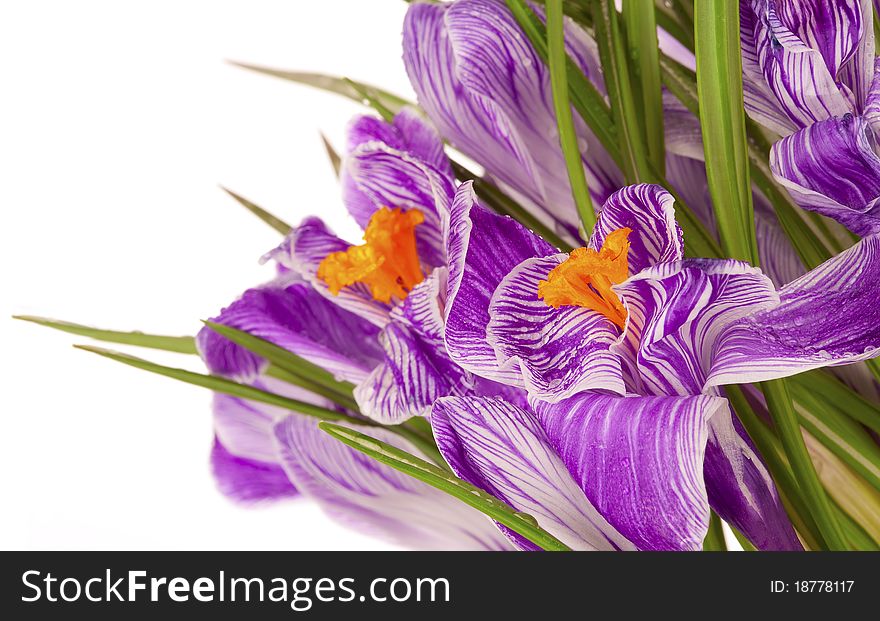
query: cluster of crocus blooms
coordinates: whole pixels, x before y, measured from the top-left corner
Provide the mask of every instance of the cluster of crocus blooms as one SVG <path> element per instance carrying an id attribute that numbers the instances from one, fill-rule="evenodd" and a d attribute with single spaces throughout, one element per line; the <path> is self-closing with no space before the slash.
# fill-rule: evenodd
<path id="1" fill-rule="evenodd" d="M 361 115 L 351 122 L 340 174 L 343 202 L 365 234 L 360 245 L 341 240 L 316 216 L 301 222 L 263 260 L 278 265 L 276 278 L 243 293 L 211 321 L 275 344 L 352 388 L 346 403 L 273 375 L 268 361 L 209 326 L 197 335 L 198 350 L 212 374 L 339 413 L 345 426 L 419 457 L 426 451 L 395 428 L 421 429 L 453 475 L 512 507 L 569 548 L 590 550 L 701 550 L 713 512 L 762 551 L 804 549 L 772 473 L 729 402 L 726 389 L 862 362 L 880 355 L 880 162 L 875 131 L 880 131 L 880 82 L 875 76 L 872 6 L 867 0 L 741 0 L 740 14 L 745 109 L 770 139 L 769 169 L 799 207 L 836 220 L 858 238 L 831 223 L 822 229 L 848 245 L 820 265 L 805 269 L 762 193 L 753 195 L 760 269 L 741 260 L 685 256 L 685 237 L 675 215 L 679 196 L 708 230 L 714 227 L 698 119 L 664 90 L 666 184 L 625 182 L 626 177 L 586 122 L 573 118 L 595 219 L 593 230 L 582 231 L 560 143 L 549 69 L 502 0 L 411 3 L 403 27 L 403 60 L 418 101 L 382 118 Z M 374 460 L 321 431 L 315 419 L 278 406 L 219 392 L 214 397 L 214 471 L 224 493 L 244 501 L 307 495 L 337 520 L 407 547 L 451 549 L 539 549 L 533 541 L 427 484 Z M 447 144 L 478 163 L 495 188 L 518 201 L 565 249 L 486 203 L 473 181 L 461 179 L 447 153 Z M 565 51 L 598 93 L 607 95 L 597 44 L 583 26 L 565 20 Z M 695 66 L 693 54 L 661 31 L 661 48 L 686 68 Z M 845 378 L 863 386 L 863 399 L 876 398 L 874 381 L 854 366 Z M 761 394 L 752 388 L 745 393 L 759 412 L 764 406 Z"/>

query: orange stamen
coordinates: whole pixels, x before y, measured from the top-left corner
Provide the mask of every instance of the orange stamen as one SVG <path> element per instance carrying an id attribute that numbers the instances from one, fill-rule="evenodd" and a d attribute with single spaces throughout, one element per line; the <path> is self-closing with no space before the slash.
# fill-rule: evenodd
<path id="1" fill-rule="evenodd" d="M 547 305 L 556 308 L 563 306 L 574 306 L 588 308 L 604 315 L 623 330 L 626 320 L 626 311 L 617 295 L 612 291 L 611 287 L 624 281 L 628 276 L 628 253 L 630 246 L 628 239 L 631 229 L 623 227 L 608 234 L 599 252 L 588 248 L 579 248 L 572 251 L 567 260 L 553 269 L 544 281 L 539 283 L 537 292 L 538 298 L 544 300 Z"/>
<path id="2" fill-rule="evenodd" d="M 424 221 L 424 215 L 417 209 L 403 210 L 399 208 L 391 209 L 384 207 L 375 212 L 369 222 L 364 235 L 365 244 L 351 247 L 344 251 L 333 253 L 324 258 L 318 267 L 317 276 L 327 284 L 332 294 L 337 295 L 343 287 L 359 283 L 367 284 L 375 300 L 388 303 L 393 298 L 404 299 L 412 288 L 424 279 L 417 252 L 415 233 L 415 227 Z"/>

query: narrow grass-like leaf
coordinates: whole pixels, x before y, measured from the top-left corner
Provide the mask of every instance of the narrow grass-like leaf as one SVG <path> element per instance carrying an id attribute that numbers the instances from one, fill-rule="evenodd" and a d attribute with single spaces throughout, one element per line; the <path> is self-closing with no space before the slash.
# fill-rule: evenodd
<path id="1" fill-rule="evenodd" d="M 528 515 L 517 511 L 499 499 L 439 468 L 411 454 L 371 437 L 344 426 L 321 422 L 318 426 L 332 437 L 380 462 L 436 488 L 464 502 L 546 550 L 557 551 L 565 551 L 570 549 L 552 535 L 539 527 L 535 519 Z"/>
<path id="2" fill-rule="evenodd" d="M 743 551 L 750 552 L 758 551 L 753 544 L 738 530 L 734 527 L 729 525 L 731 531 L 736 539 L 739 543 L 743 549 Z"/>
<path id="3" fill-rule="evenodd" d="M 581 71 L 571 57 L 567 56 L 566 61 L 567 79 L 570 101 L 580 115 L 615 162 L 621 166 L 621 157 L 614 121 L 610 109 L 603 96 Z M 507 5 L 520 27 L 545 65 L 549 60 L 549 53 L 547 43 L 547 33 L 545 25 L 524 0 L 506 0 Z"/>
<path id="4" fill-rule="evenodd" d="M 617 165 L 623 170 L 623 160 L 620 150 L 618 137 L 614 119 L 604 97 L 583 74 L 570 56 L 567 60 L 568 79 L 570 100 L 575 109 Z M 706 227 L 696 216 L 665 178 L 654 171 L 650 171 L 650 182 L 661 184 L 672 193 L 676 200 L 676 216 L 684 233 L 685 249 L 688 256 L 707 257 L 717 257 L 721 255 L 720 246 Z M 547 64 L 548 56 L 545 26 L 524 0 L 505 0 L 517 22 L 542 60 Z M 591 23 L 581 22 L 588 29 Z"/>
<path id="5" fill-rule="evenodd" d="M 649 169 L 647 148 L 644 139 L 645 132 L 644 123 L 638 112 L 639 106 L 635 100 L 624 37 L 619 22 L 619 17 L 613 0 L 593 0 L 591 5 L 594 24 L 594 33 L 599 50 L 605 83 L 618 136 L 619 147 L 622 158 L 622 169 L 628 183 L 649 182 L 653 181 L 657 174 Z"/>
<path id="6" fill-rule="evenodd" d="M 74 347 L 108 358 L 127 365 L 221 393 L 265 403 L 324 420 L 345 420 L 351 418 L 339 412 L 279 395 L 221 377 L 203 374 L 183 369 L 162 365 L 120 352 L 86 345 L 75 345 Z"/>
<path id="7" fill-rule="evenodd" d="M 149 334 L 138 331 L 121 331 L 101 329 L 70 322 L 29 315 L 14 315 L 14 319 L 30 322 L 57 330 L 106 342 L 128 345 L 184 354 L 197 354 L 194 338 L 190 336 L 170 336 Z"/>
<path id="8" fill-rule="evenodd" d="M 120 352 L 84 345 L 75 345 L 75 347 L 113 360 L 123 364 L 217 392 L 272 405 L 321 420 L 350 421 L 363 425 L 381 426 L 371 420 L 363 418 L 354 418 L 343 413 L 279 395 L 251 386 L 220 377 L 198 373 L 178 368 L 165 366 Z M 427 455 L 436 460 L 438 464 L 445 464 L 434 443 L 411 429 L 399 425 L 382 427 L 409 440 Z"/>
<path id="9" fill-rule="evenodd" d="M 341 158 L 329 141 L 325 134 L 321 131 L 320 136 L 329 160 L 337 177 L 340 175 L 342 162 Z"/>
<path id="10" fill-rule="evenodd" d="M 258 217 L 258 218 L 283 235 L 287 235 L 292 229 L 290 225 L 249 200 L 234 192 L 220 185 L 222 190 L 238 202 L 242 206 Z"/>
<path id="11" fill-rule="evenodd" d="M 375 86 L 345 78 L 316 73 L 291 71 L 266 67 L 233 61 L 228 61 L 231 65 L 266 75 L 309 86 L 318 89 L 338 94 L 363 104 L 366 92 L 383 106 L 394 114 L 404 107 L 414 105 L 407 100 Z"/>
<path id="12" fill-rule="evenodd" d="M 738 3 L 713 0 L 695 0 L 697 84 L 700 117 L 708 182 L 722 247 L 726 257 L 758 263 L 744 113 Z"/>
<path id="13" fill-rule="evenodd" d="M 832 510 L 830 499 L 820 481 L 813 462 L 806 448 L 797 416 L 786 384 L 782 379 L 771 382 L 766 382 L 761 385 L 775 428 L 804 499 L 829 549 L 834 550 L 847 550 L 847 543 L 840 524 Z"/>
<path id="14" fill-rule="evenodd" d="M 324 369 L 293 353 L 268 341 L 232 327 L 206 320 L 205 325 L 215 332 L 232 342 L 263 358 L 288 373 L 309 383 L 313 391 L 357 412 L 358 407 L 352 396 L 354 385 L 349 382 L 338 381 L 333 375 Z"/>
<path id="15" fill-rule="evenodd" d="M 795 399 L 804 394 L 812 394 L 850 418 L 864 425 L 880 435 L 880 407 L 852 390 L 846 385 L 826 371 L 817 370 L 793 376 L 790 381 Z"/>
<path id="16" fill-rule="evenodd" d="M 658 25 L 675 38 L 693 53 L 695 46 L 693 16 L 693 8 L 692 4 L 685 9 L 685 3 L 674 0 L 670 2 L 666 0 L 654 0 L 657 11 L 657 19 Z"/>
<path id="17" fill-rule="evenodd" d="M 825 547 L 825 542 L 803 499 L 797 482 L 783 456 L 783 452 L 778 440 L 752 407 L 741 388 L 737 386 L 726 386 L 725 394 L 747 433 L 763 458 L 779 492 L 788 516 L 802 538 L 810 549 L 821 549 Z"/>
<path id="18" fill-rule="evenodd" d="M 665 177 L 665 153 L 664 114 L 660 74 L 656 14 L 653 0 L 623 0 L 623 16 L 626 27 L 626 37 L 632 72 L 632 82 L 637 88 L 644 117 L 643 124 L 648 155 L 654 170 Z"/>
<path id="19" fill-rule="evenodd" d="M 814 392 L 804 391 L 794 396 L 795 408 L 802 425 L 806 429 L 829 450 L 872 485 L 876 490 L 880 491 L 880 447 L 862 427 L 831 406 L 823 402 Z"/>
<path id="20" fill-rule="evenodd" d="M 576 206 L 583 230 L 588 237 L 596 224 L 595 212 L 590 196 L 577 137 L 572 116 L 567 77 L 567 57 L 565 48 L 562 0 L 549 0 L 546 4 L 546 24 L 548 48 L 548 59 L 551 81 L 551 87 L 557 124 L 560 146 L 564 156 L 573 198 Z"/>

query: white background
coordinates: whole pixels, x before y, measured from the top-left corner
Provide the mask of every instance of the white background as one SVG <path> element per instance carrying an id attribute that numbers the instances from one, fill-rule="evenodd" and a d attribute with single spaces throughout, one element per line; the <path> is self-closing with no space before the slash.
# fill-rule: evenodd
<path id="1" fill-rule="evenodd" d="M 362 108 L 339 97 L 227 66 L 223 59 L 345 75 L 412 96 L 401 61 L 400 31 L 406 6 L 401 0 L 266 1 L 27 1 L 0 3 L 0 275 L 0 362 L 2 369 L 0 452 L 0 547 L 37 549 L 379 549 L 387 546 L 332 524 L 309 502 L 293 501 L 255 509 L 237 508 L 217 492 L 207 464 L 212 437 L 208 392 L 126 367 L 70 347 L 83 339 L 8 319 L 14 313 L 37 314 L 105 327 L 193 335 L 200 323 L 247 288 L 269 278 L 271 268 L 258 266 L 258 258 L 280 240 L 277 234 L 220 192 L 221 182 L 294 224 L 309 213 L 319 213 L 344 235 L 356 239 L 358 229 L 348 220 L 318 134 L 322 130 L 341 149 L 346 121 Z M 138 354 L 167 363 L 199 369 L 199 360 L 135 349 Z"/>

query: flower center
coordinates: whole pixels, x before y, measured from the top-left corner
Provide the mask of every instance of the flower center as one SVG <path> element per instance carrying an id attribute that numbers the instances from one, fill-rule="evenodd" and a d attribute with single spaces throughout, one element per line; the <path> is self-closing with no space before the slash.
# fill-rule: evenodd
<path id="1" fill-rule="evenodd" d="M 332 253 L 323 259 L 318 268 L 317 276 L 327 284 L 332 294 L 337 295 L 342 288 L 358 283 L 363 283 L 368 286 L 375 300 L 387 303 L 394 297 L 404 299 L 412 288 L 424 279 L 417 252 L 415 233 L 415 227 L 424 221 L 424 215 L 417 209 L 406 210 L 383 207 L 373 214 L 364 233 L 365 244 L 351 247 L 344 251 Z"/>
<path id="2" fill-rule="evenodd" d="M 622 329 L 624 329 L 626 320 L 626 311 L 617 295 L 611 289 L 612 285 L 622 283 L 628 276 L 628 253 L 630 246 L 628 239 L 631 229 L 623 227 L 608 234 L 599 252 L 589 248 L 578 248 L 571 252 L 568 259 L 553 269 L 538 286 L 537 295 L 549 306 L 556 308 L 563 306 L 574 306 L 588 308 L 602 314 Z"/>

